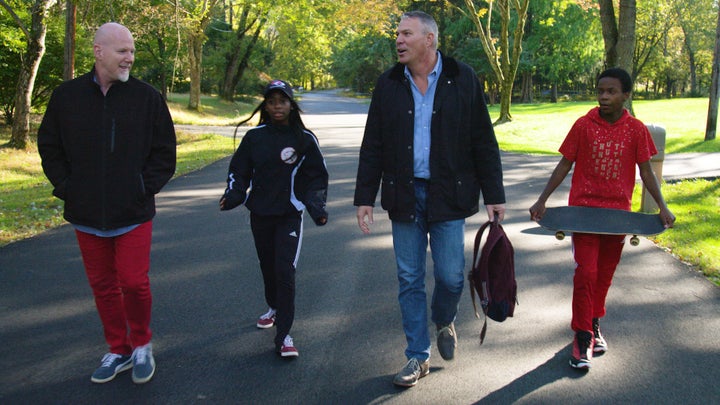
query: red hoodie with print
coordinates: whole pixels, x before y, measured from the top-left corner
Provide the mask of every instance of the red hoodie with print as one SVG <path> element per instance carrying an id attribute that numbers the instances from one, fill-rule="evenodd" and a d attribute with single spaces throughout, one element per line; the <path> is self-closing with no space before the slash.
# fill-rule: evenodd
<path id="1" fill-rule="evenodd" d="M 568 205 L 610 208 L 626 210 L 630 210 L 632 195 L 636 180 L 636 165 L 649 161 L 657 152 L 649 130 L 641 121 L 632 117 L 626 109 L 619 120 L 612 124 L 601 118 L 598 106 L 576 121 L 559 149 L 560 153 L 567 159 L 575 163 Z"/>

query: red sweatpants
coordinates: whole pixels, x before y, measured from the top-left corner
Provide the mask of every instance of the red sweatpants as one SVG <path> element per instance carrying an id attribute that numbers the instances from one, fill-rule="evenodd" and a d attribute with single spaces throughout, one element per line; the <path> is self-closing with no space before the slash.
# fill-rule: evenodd
<path id="1" fill-rule="evenodd" d="M 602 318 L 606 314 L 605 305 L 606 297 L 611 284 L 614 273 L 621 257 L 625 236 L 621 235 L 579 234 L 573 234 L 572 241 L 574 257 L 577 266 L 575 270 L 572 306 L 572 315 L 571 328 L 575 331 L 592 331 L 592 318 Z"/>
<path id="2" fill-rule="evenodd" d="M 109 346 L 109 351 L 118 354 L 131 354 L 134 347 L 145 345 L 151 341 L 150 323 L 152 299 L 148 274 L 149 270 L 152 229 L 152 221 L 147 221 L 129 232 L 116 237 L 101 237 L 78 231 L 76 233 L 89 283 L 93 291 L 96 305 L 104 330 L 105 339 Z"/>

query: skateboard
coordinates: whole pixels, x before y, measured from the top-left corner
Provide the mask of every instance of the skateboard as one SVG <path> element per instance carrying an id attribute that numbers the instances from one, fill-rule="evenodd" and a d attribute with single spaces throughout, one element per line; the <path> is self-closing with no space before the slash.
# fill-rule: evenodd
<path id="1" fill-rule="evenodd" d="M 565 232 L 624 235 L 631 234 L 630 244 L 636 247 L 639 243 L 638 235 L 645 236 L 659 234 L 666 230 L 660 216 L 656 214 L 648 214 L 614 209 L 574 206 L 547 208 L 544 215 L 538 224 L 547 229 L 556 231 L 555 236 L 559 241 L 565 238 Z"/>

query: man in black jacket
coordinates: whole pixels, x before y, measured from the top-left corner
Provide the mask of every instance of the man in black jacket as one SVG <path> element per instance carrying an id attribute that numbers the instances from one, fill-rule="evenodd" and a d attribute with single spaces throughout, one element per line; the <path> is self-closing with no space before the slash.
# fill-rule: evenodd
<path id="1" fill-rule="evenodd" d="M 483 90 L 473 70 L 468 66 L 437 51 L 437 25 L 432 17 L 422 12 L 414 11 L 403 14 L 397 29 L 396 47 L 399 63 L 381 75 L 373 93 L 360 153 L 354 202 L 359 228 L 367 235 L 373 220 L 373 205 L 382 182 L 381 205 L 390 215 L 399 282 L 399 299 L 407 345 L 405 352 L 408 362 L 394 378 L 394 384 L 409 387 L 429 373 L 430 341 L 427 325 L 427 300 L 424 281 L 428 235 L 434 265 L 435 287 L 431 301 L 432 320 L 437 326 L 437 349 L 445 360 L 453 360 L 457 341 L 454 322 L 464 282 L 464 226 L 466 218 L 478 212 L 481 190 L 489 219 L 503 220 L 505 209 L 505 199 L 499 150 L 484 98 Z"/>
<path id="2" fill-rule="evenodd" d="M 152 354 L 150 322 L 152 297 L 148 278 L 153 218 L 155 214 L 155 196 L 174 174 L 176 161 L 176 142 L 173 124 L 167 105 L 160 94 L 149 85 L 130 76 L 135 50 L 132 34 L 126 27 L 115 23 L 106 23 L 97 30 L 93 46 L 95 65 L 91 72 L 60 85 L 53 93 L 38 132 L 38 146 L 44 172 L 54 187 L 53 194 L 64 201 L 64 218 L 74 226 L 89 283 L 93 292 L 109 350 L 90 379 L 96 383 L 109 382 L 120 372 L 133 368 L 133 382 L 140 384 L 150 381 L 156 371 Z"/>

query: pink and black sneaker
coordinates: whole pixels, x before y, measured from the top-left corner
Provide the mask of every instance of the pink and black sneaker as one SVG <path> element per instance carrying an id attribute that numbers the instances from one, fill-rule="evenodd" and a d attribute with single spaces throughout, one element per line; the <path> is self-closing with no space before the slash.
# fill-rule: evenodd
<path id="1" fill-rule="evenodd" d="M 593 335 L 590 331 L 579 331 L 575 333 L 575 338 L 573 343 L 572 356 L 569 363 L 574 368 L 584 370 L 589 370 L 591 367 Z"/>
<path id="2" fill-rule="evenodd" d="M 599 323 L 599 319 L 594 317 L 592 322 L 593 326 L 594 339 L 593 346 L 593 353 L 598 354 L 604 354 L 608 350 L 608 346 L 606 341 L 603 336 L 600 330 Z"/>

